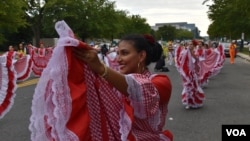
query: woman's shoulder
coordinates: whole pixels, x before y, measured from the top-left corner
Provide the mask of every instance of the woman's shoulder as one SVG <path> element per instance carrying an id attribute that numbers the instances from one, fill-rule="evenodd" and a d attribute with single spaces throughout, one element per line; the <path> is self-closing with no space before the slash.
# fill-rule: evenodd
<path id="1" fill-rule="evenodd" d="M 153 74 L 151 77 L 151 81 L 157 84 L 162 84 L 166 85 L 166 83 L 169 85 L 171 85 L 171 82 L 168 76 L 164 74 Z"/>
<path id="2" fill-rule="evenodd" d="M 172 91 L 172 86 L 171 81 L 167 75 L 161 74 L 155 74 L 157 75 L 153 75 L 151 78 L 151 80 L 154 85 L 158 91 L 160 95 L 161 102 L 165 103 L 169 101 Z"/>

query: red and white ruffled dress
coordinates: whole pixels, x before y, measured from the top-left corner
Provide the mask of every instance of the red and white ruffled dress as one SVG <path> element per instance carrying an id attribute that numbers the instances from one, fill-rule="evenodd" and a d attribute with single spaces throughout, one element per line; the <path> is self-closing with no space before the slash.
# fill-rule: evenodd
<path id="1" fill-rule="evenodd" d="M 43 71 L 46 67 L 48 63 L 50 58 L 51 58 L 53 52 L 53 48 L 52 47 L 48 48 L 42 48 L 30 47 L 29 49 L 31 54 L 32 62 L 33 60 L 33 65 L 32 70 L 34 74 L 34 76 L 40 77 Z"/>
<path id="2" fill-rule="evenodd" d="M 219 54 L 214 51 L 214 50 L 210 48 L 211 49 L 206 49 L 200 48 L 195 51 L 196 56 L 199 58 L 198 63 L 199 68 L 198 75 L 199 81 L 199 85 L 202 87 L 207 85 L 209 81 L 209 79 L 214 72 L 215 69 L 214 69 L 217 65 L 218 64 Z"/>
<path id="3" fill-rule="evenodd" d="M 217 55 L 218 53 L 218 59 L 215 61 L 217 62 L 213 69 L 212 68 L 212 72 L 210 76 L 208 77 L 210 78 L 215 76 L 219 74 L 224 65 L 225 59 L 226 59 L 225 56 L 223 47 L 220 43 L 219 45 L 216 49 L 215 47 L 214 51 Z"/>
<path id="4" fill-rule="evenodd" d="M 17 80 L 18 82 L 27 80 L 30 76 L 32 71 L 33 62 L 30 55 L 27 54 L 27 55 L 18 56 L 20 57 L 15 61 L 14 66 L 14 68 L 17 74 Z"/>
<path id="5" fill-rule="evenodd" d="M 13 56 L 15 56 L 15 52 L 14 51 L 10 52 L 10 51 L 5 54 L 1 56 L 0 57 L 0 119 L 4 117 L 10 110 L 14 103 L 15 94 L 16 88 L 16 73 L 13 64 Z"/>
<path id="6" fill-rule="evenodd" d="M 200 68 L 199 68 L 198 64 L 198 60 L 195 60 L 192 56 L 190 51 L 189 48 L 186 49 L 180 46 L 178 47 L 177 48 L 175 53 L 176 59 L 175 57 L 176 62 L 176 66 L 181 76 L 183 85 L 182 98 L 182 102 L 184 106 L 187 106 L 191 108 L 198 108 L 203 106 L 203 102 L 205 98 L 204 92 L 199 84 L 198 72 Z"/>
<path id="7" fill-rule="evenodd" d="M 164 126 L 167 112 L 167 105 L 171 91 L 171 84 L 168 77 L 159 75 L 155 76 L 146 71 L 144 74 L 134 74 L 126 75 L 126 79 L 129 85 L 128 89 L 129 97 L 125 97 L 110 85 L 102 78 L 98 75 L 92 72 L 86 64 L 78 60 L 72 53 L 72 47 L 79 47 L 89 49 L 88 45 L 74 38 L 74 34 L 64 21 L 56 22 L 56 29 L 60 36 L 52 57 L 44 71 L 37 85 L 32 102 L 32 113 L 30 119 L 31 140 L 36 141 L 56 140 L 57 141 L 127 141 L 128 139 L 131 141 L 170 141 L 172 134 L 168 131 L 162 131 Z M 164 93 L 165 95 L 160 96 L 159 93 Z"/>

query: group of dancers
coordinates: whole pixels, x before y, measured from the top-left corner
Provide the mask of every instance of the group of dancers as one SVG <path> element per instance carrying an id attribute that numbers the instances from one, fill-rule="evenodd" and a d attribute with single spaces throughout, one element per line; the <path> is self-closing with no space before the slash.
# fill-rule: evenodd
<path id="1" fill-rule="evenodd" d="M 35 77 L 40 77 L 44 68 L 46 67 L 48 62 L 51 57 L 53 51 L 53 47 L 45 47 L 43 43 L 42 44 L 41 42 L 39 47 L 32 46 L 31 43 L 24 47 L 24 46 L 21 42 L 18 46 L 18 49 L 15 50 L 14 46 L 12 45 L 9 46 L 9 50 L 0 56 L 0 84 L 1 82 L 0 89 L 0 119 L 4 117 L 6 114 L 11 108 L 14 102 L 15 92 L 17 87 L 17 83 L 22 82 L 26 80 L 31 77 L 32 72 Z"/>
<path id="2" fill-rule="evenodd" d="M 217 75 L 220 71 L 223 66 L 225 59 L 224 51 L 223 47 L 219 45 L 215 48 L 210 44 L 206 44 L 201 41 L 192 40 L 188 42 L 178 44 L 174 44 L 171 42 L 168 43 L 167 48 L 168 49 L 167 54 L 165 51 L 165 56 L 167 60 L 168 65 L 172 65 L 174 63 L 182 79 L 183 88 L 182 92 L 181 97 L 182 102 L 186 109 L 193 108 L 199 108 L 203 106 L 203 102 L 205 98 L 203 88 L 208 85 L 209 79 Z M 18 50 L 14 50 L 13 46 L 9 45 L 9 51 L 0 56 L 1 66 L 1 76 L 0 107 L 0 118 L 2 118 L 10 109 L 13 104 L 13 98 L 15 97 L 16 83 L 24 81 L 28 79 L 31 75 L 32 72 L 35 77 L 40 77 L 44 69 L 47 65 L 52 55 L 53 47 L 45 47 L 42 42 L 38 48 L 29 44 L 25 47 L 19 43 Z M 116 59 L 116 48 L 112 47 L 107 53 L 103 54 L 100 52 L 99 56 L 107 66 L 117 70 L 119 66 Z M 163 48 L 164 51 L 164 45 Z"/>
<path id="3" fill-rule="evenodd" d="M 199 108 L 203 106 L 203 102 L 205 99 L 205 95 L 203 90 L 208 84 L 210 79 L 215 76 L 220 72 L 223 67 L 225 60 L 225 56 L 223 46 L 219 44 L 215 48 L 210 42 L 206 43 L 202 41 L 198 40 L 193 40 L 179 43 L 167 42 L 167 46 L 163 46 L 163 58 L 159 60 L 165 60 L 167 65 L 161 65 L 161 68 L 173 65 L 174 64 L 182 79 L 183 88 L 181 96 L 181 100 L 183 104 L 186 109 L 195 108 Z M 115 48 L 110 51 L 106 53 L 104 59 L 104 63 L 113 68 L 117 68 L 118 70 L 118 65 L 116 59 L 116 53 Z M 156 65 L 157 67 L 157 62 Z"/>
<path id="4" fill-rule="evenodd" d="M 33 71 L 34 76 L 41 77 L 36 87 L 32 102 L 29 129 L 31 132 L 31 140 L 39 141 L 50 140 L 72 140 L 76 141 L 85 139 L 92 140 L 173 140 L 173 134 L 168 130 L 163 130 L 168 109 L 167 108 L 172 90 L 171 80 L 165 75 L 161 75 L 153 74 L 146 68 L 150 63 L 158 60 L 160 56 L 161 45 L 157 43 L 149 36 L 130 36 L 123 38 L 118 47 L 118 52 L 116 47 L 103 54 L 96 54 L 96 50 L 80 40 L 76 39 L 73 32 L 64 21 L 56 22 L 55 27 L 60 37 L 56 48 L 45 48 L 42 42 L 38 48 L 31 45 L 27 46 L 28 53 L 22 46 L 16 52 L 11 45 L 9 51 L 0 56 L 1 67 L 0 70 L 1 75 L 0 104 L 0 119 L 8 112 L 13 104 L 13 100 L 15 96 L 16 82 L 28 79 Z M 171 44 L 169 48 L 169 65 L 174 64 L 181 76 L 183 85 L 182 97 L 181 100 L 186 109 L 202 107 L 205 97 L 203 89 L 208 83 L 210 78 L 216 76 L 222 68 L 225 61 L 224 50 L 220 44 L 216 49 L 201 41 L 193 40 L 188 42 L 175 45 Z M 157 55 L 156 59 L 150 56 L 154 50 Z M 103 72 L 100 72 L 100 66 L 103 66 Z M 140 53 L 138 49 L 144 49 Z M 123 64 L 120 63 L 123 58 Z"/>
<path id="5" fill-rule="evenodd" d="M 199 108 L 203 106 L 203 102 L 205 98 L 204 90 L 202 89 L 208 85 L 209 79 L 217 75 L 221 70 L 225 61 L 224 48 L 219 44 L 216 48 L 212 47 L 210 43 L 204 43 L 203 41 L 193 40 L 188 42 L 177 45 L 175 49 L 174 55 L 175 61 L 175 65 L 182 79 L 183 89 L 181 96 L 182 102 L 186 109 L 195 108 Z"/>

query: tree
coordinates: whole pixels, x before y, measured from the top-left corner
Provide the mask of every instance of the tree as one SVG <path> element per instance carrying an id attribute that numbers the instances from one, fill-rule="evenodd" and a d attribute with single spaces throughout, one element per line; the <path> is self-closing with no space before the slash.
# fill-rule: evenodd
<path id="1" fill-rule="evenodd" d="M 170 25 L 165 25 L 161 27 L 160 27 L 157 32 L 157 37 L 161 37 L 159 38 L 166 41 L 173 41 L 176 37 L 176 28 Z"/>
<path id="2" fill-rule="evenodd" d="M 43 23 L 44 13 L 45 6 L 47 2 L 47 0 L 24 0 L 26 3 L 27 7 L 25 11 L 26 11 L 27 20 L 29 24 L 32 29 L 34 35 L 35 41 L 35 46 L 39 46 L 40 40 L 41 31 Z"/>
<path id="3" fill-rule="evenodd" d="M 17 0 L 1 0 L 0 3 L 0 32 L 0 44 L 2 44 L 6 41 L 9 40 L 5 38 L 6 35 L 11 34 L 18 31 L 18 28 L 23 27 L 24 27 L 27 25 L 25 17 L 25 14 L 23 10 L 25 4 L 23 1 Z"/>
<path id="4" fill-rule="evenodd" d="M 188 39 L 193 39 L 193 35 L 194 36 L 192 32 L 184 29 L 176 29 L 176 35 L 175 39 L 183 40 Z"/>
<path id="5" fill-rule="evenodd" d="M 116 11 L 114 7 L 115 2 L 111 2 L 107 0 L 90 1 L 88 0 L 63 0 L 65 1 L 57 0 L 52 0 L 46 1 L 42 4 L 38 4 L 38 8 L 31 7 L 30 12 L 35 16 L 30 16 L 30 20 L 32 23 L 35 35 L 37 41 L 39 41 L 39 31 L 43 36 L 52 37 L 58 36 L 57 35 L 54 29 L 55 22 L 61 20 L 65 20 L 76 34 L 76 36 L 83 40 L 87 38 L 105 38 L 103 37 L 113 38 L 113 36 L 118 34 L 118 32 L 122 26 L 120 26 L 121 22 L 119 22 L 121 18 L 120 17 L 121 11 Z M 40 24 L 35 23 L 39 21 Z M 28 2 L 32 4 L 30 0 Z"/>
<path id="6" fill-rule="evenodd" d="M 149 33 L 151 29 L 149 25 L 146 23 L 146 19 L 141 17 L 138 15 L 134 15 L 128 16 L 128 12 L 120 10 L 115 10 L 115 2 L 107 0 L 44 0 L 22 0 L 25 4 L 25 8 L 22 12 L 27 16 L 23 19 L 27 21 L 28 25 L 25 29 L 32 29 L 35 40 L 35 46 L 39 46 L 40 38 L 54 38 L 58 36 L 55 30 L 54 26 L 57 21 L 64 20 L 72 29 L 78 38 L 84 41 L 87 38 L 104 38 L 109 39 L 118 38 L 125 34 L 133 32 L 134 33 Z M 25 30 L 20 30 L 18 31 L 22 32 Z"/>
<path id="7" fill-rule="evenodd" d="M 142 34 L 147 34 L 151 32 L 151 28 L 150 28 L 149 24 L 146 23 L 146 19 L 141 17 L 140 15 L 133 15 L 125 17 L 124 21 L 125 21 L 124 25 L 123 29 L 124 27 L 123 33 L 121 32 L 123 34 L 135 34 L 133 33 Z"/>
<path id="8" fill-rule="evenodd" d="M 209 7 L 208 16 L 212 23 L 209 27 L 208 34 L 209 32 L 209 36 L 214 37 L 220 36 L 222 37 L 226 37 L 232 39 L 240 38 L 242 32 L 243 32 L 247 33 L 250 29 L 250 23 L 248 22 L 250 18 L 250 10 L 249 6 L 250 2 L 249 0 L 210 0 L 214 3 L 210 5 L 207 6 Z M 205 3 L 209 0 L 207 0 L 203 2 Z"/>

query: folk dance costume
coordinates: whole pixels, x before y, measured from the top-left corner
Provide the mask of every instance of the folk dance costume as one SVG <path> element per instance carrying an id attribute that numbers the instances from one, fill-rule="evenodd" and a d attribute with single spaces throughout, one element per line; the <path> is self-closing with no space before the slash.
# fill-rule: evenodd
<path id="1" fill-rule="evenodd" d="M 16 92 L 16 73 L 14 69 L 13 62 L 13 56 L 15 53 L 14 51 L 10 51 L 5 54 L 1 56 L 0 57 L 0 76 L 1 74 L 0 81 L 1 81 L 0 86 L 0 119 L 4 117 L 10 110 L 13 105 L 15 96 L 16 95 L 15 90 Z"/>
<path id="2" fill-rule="evenodd" d="M 217 62 L 213 69 L 212 70 L 210 75 L 209 78 L 211 78 L 215 76 L 220 73 L 221 69 L 223 68 L 226 57 L 225 56 L 223 46 L 219 44 L 218 47 L 213 50 L 214 52 L 218 54 L 218 57 Z"/>
<path id="3" fill-rule="evenodd" d="M 21 58 L 26 55 L 26 50 L 21 50 L 21 49 L 17 51 L 18 53 L 18 57 Z"/>
<path id="4" fill-rule="evenodd" d="M 30 55 L 26 55 L 25 52 L 21 51 L 9 51 L 4 54 L 5 55 L 9 55 L 12 59 L 12 63 L 14 67 L 15 73 L 16 71 L 17 82 L 25 81 L 26 80 L 30 77 L 32 70 L 31 70 L 33 63 L 31 58 Z"/>
<path id="5" fill-rule="evenodd" d="M 42 73 L 44 68 L 46 67 L 48 63 L 50 58 L 51 58 L 53 50 L 52 47 L 48 48 L 39 48 L 35 47 L 31 46 L 33 47 L 30 46 L 29 48 L 29 52 L 30 52 L 33 63 L 33 65 L 32 70 L 35 76 L 40 77 Z"/>
<path id="6" fill-rule="evenodd" d="M 210 77 L 211 79 L 211 75 L 214 74 L 215 68 L 217 66 L 219 59 L 219 54 L 217 53 L 213 50 L 211 49 L 199 48 L 195 50 L 195 54 L 199 61 L 198 62 L 199 69 L 198 74 L 199 85 L 202 87 L 208 85 L 209 79 Z"/>
<path id="7" fill-rule="evenodd" d="M 18 82 L 27 80 L 30 76 L 32 71 L 33 62 L 30 55 L 27 54 L 27 55 L 23 52 L 18 51 L 18 53 L 17 51 L 18 57 L 14 64 L 14 67 L 17 74 L 17 80 Z"/>
<path id="8" fill-rule="evenodd" d="M 183 83 L 182 100 L 183 105 L 188 109 L 189 108 L 198 108 L 203 106 L 203 102 L 205 98 L 204 92 L 199 84 L 198 77 L 199 66 L 198 65 L 198 59 L 193 58 L 193 57 L 189 48 L 185 48 L 180 46 L 178 47 L 177 48 L 175 54 L 176 58 L 176 62 L 175 64 L 182 78 Z"/>
<path id="9" fill-rule="evenodd" d="M 174 48 L 172 44 L 173 43 L 169 43 L 168 48 L 168 57 L 167 55 L 168 59 L 168 64 L 171 65 L 173 64 L 174 60 Z"/>
<path id="10" fill-rule="evenodd" d="M 109 53 L 106 53 L 108 54 L 104 57 L 104 61 L 107 66 L 117 71 L 119 71 L 119 64 L 118 64 L 116 56 L 118 54 L 114 51 L 113 51 Z"/>
<path id="11" fill-rule="evenodd" d="M 31 141 L 44 141 L 48 140 L 63 141 L 128 141 L 158 141 L 162 140 L 169 141 L 171 136 L 170 131 L 161 132 L 165 122 L 165 118 L 163 118 L 167 113 L 166 105 L 158 102 L 159 96 L 151 81 L 158 87 L 160 94 L 162 88 L 167 87 L 171 92 L 171 85 L 165 76 L 157 75 L 152 75 L 147 71 L 143 74 L 132 74 L 125 76 L 129 85 L 128 92 L 130 96 L 126 97 L 111 86 L 100 76 L 92 72 L 86 64 L 78 60 L 72 53 L 74 47 L 89 49 L 88 45 L 74 38 L 74 34 L 64 21 L 60 21 L 56 23 L 56 29 L 60 37 L 58 41 L 57 46 L 54 50 L 53 55 L 47 66 L 44 70 L 36 88 L 32 103 L 32 114 L 30 120 Z M 168 100 L 169 96 L 161 99 Z M 156 112 L 159 114 L 152 116 Z M 149 96 L 147 93 L 153 93 Z M 136 93 L 139 95 L 132 95 Z M 131 107 L 132 104 L 135 108 Z M 147 100 L 152 99 L 152 101 Z"/>
<path id="12" fill-rule="evenodd" d="M 225 57 L 223 48 L 220 44 L 216 49 L 211 48 L 205 49 L 203 49 L 204 57 L 204 59 L 200 59 L 199 66 L 200 66 L 199 77 L 200 78 L 199 81 L 201 86 L 203 86 L 207 85 L 209 79 L 219 74 L 219 73 L 223 67 L 225 61 Z"/>

